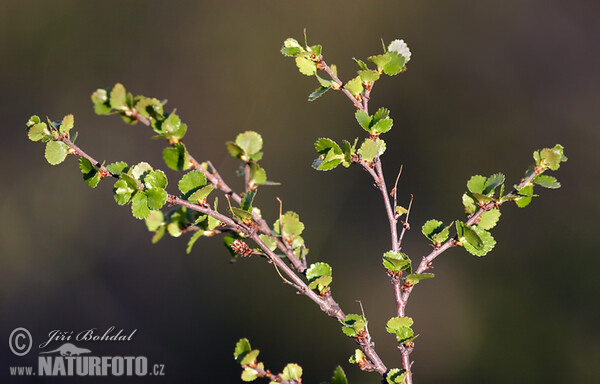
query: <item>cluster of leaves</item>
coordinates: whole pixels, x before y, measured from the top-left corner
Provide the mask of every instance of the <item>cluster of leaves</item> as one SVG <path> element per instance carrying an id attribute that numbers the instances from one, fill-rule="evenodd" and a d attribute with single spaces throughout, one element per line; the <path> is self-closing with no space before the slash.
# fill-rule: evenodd
<path id="1" fill-rule="evenodd" d="M 315 100 L 331 89 L 338 90 L 343 88 L 350 92 L 354 97 L 360 98 L 365 90 L 370 90 L 374 82 L 378 80 L 381 74 L 393 76 L 406 70 L 405 64 L 410 60 L 410 52 L 402 40 L 395 40 L 387 47 L 383 44 L 383 54 L 369 56 L 367 60 L 376 65 L 376 69 L 372 69 L 362 60 L 354 59 L 359 68 L 356 77 L 341 85 L 337 80 L 337 69 L 335 65 L 329 66 L 333 75 L 329 80 L 318 76 L 318 70 L 325 70 L 322 60 L 322 45 L 308 45 L 305 34 L 303 46 L 295 39 L 289 38 L 284 41 L 281 53 L 288 57 L 293 57 L 300 73 L 307 76 L 315 76 L 321 86 L 309 95 L 309 101 Z"/>
<path id="2" fill-rule="evenodd" d="M 28 138 L 33 142 L 41 141 L 46 143 L 45 152 L 45 157 L 49 164 L 54 165 L 58 165 L 64 161 L 69 151 L 69 146 L 60 140 L 61 136 L 70 139 L 70 132 L 74 125 L 74 118 L 72 114 L 68 114 L 61 121 L 53 122 L 48 118 L 46 123 L 41 121 L 38 116 L 31 116 L 26 124 L 28 131 Z M 76 134 L 72 141 L 75 142 Z"/>
<path id="3" fill-rule="evenodd" d="M 395 40 L 387 47 L 383 44 L 383 54 L 371 56 L 367 59 L 376 65 L 376 69 L 370 69 L 363 60 L 354 59 L 359 66 L 358 75 L 343 85 L 337 77 L 337 70 L 335 64 L 328 67 L 324 64 L 321 53 L 322 49 L 320 45 L 309 46 L 305 41 L 304 47 L 296 40 L 292 38 L 285 40 L 281 51 L 285 56 L 294 57 L 298 68 L 301 73 L 308 76 L 315 76 L 321 86 L 308 97 L 311 102 L 322 95 L 330 89 L 339 90 L 343 88 L 351 94 L 357 102 L 363 99 L 372 88 L 375 81 L 379 80 L 381 73 L 392 76 L 407 70 L 405 65 L 410 59 L 410 52 L 403 40 Z M 389 116 L 389 110 L 381 107 L 374 115 L 369 115 L 362 107 L 356 111 L 356 118 L 360 126 L 369 134 L 369 138 L 365 139 L 357 149 L 357 140 L 352 144 L 344 139 L 341 146 L 329 138 L 320 138 L 315 143 L 315 148 L 319 155 L 313 162 L 313 168 L 324 171 L 333 169 L 341 164 L 348 168 L 352 162 L 364 161 L 371 166 L 373 161 L 384 153 L 386 148 L 385 142 L 378 137 L 382 134 L 389 131 L 393 125 L 393 121 Z M 318 70 L 328 71 L 331 79 L 325 79 L 319 76 Z"/>
<path id="4" fill-rule="evenodd" d="M 236 345 L 234 352 L 234 358 L 244 369 L 241 375 L 241 379 L 246 382 L 254 381 L 259 377 L 271 376 L 271 372 L 264 370 L 264 363 L 258 361 L 259 350 L 251 348 L 248 339 L 244 338 L 239 340 Z M 281 373 L 275 376 L 275 382 L 283 380 L 289 382 L 301 383 L 302 369 L 298 364 L 290 363 L 285 366 Z"/>
<path id="5" fill-rule="evenodd" d="M 164 106 L 167 100 L 161 101 L 155 98 L 151 98 L 139 95 L 134 96 L 126 91 L 125 87 L 118 82 L 114 87 L 107 89 L 98 89 L 91 96 L 95 112 L 99 115 L 107 115 L 118 114 L 127 124 L 135 124 L 140 120 L 139 116 L 149 120 L 152 128 L 156 133 L 158 138 L 164 138 L 173 144 L 178 143 L 184 136 L 187 130 L 187 125 L 182 122 L 175 110 L 170 113 L 164 113 Z"/>
<path id="6" fill-rule="evenodd" d="M 280 382 L 293 383 L 301 383 L 303 370 L 298 364 L 290 363 L 285 366 L 281 373 L 275 375 L 264 368 L 264 363 L 257 360 L 259 354 L 259 350 L 251 348 L 248 339 L 244 338 L 237 342 L 234 352 L 234 359 L 242 366 L 243 370 L 241 375 L 241 379 L 246 382 L 254 381 L 258 378 L 263 377 L 270 379 L 272 384 Z M 321 384 L 348 384 L 348 381 L 342 368 L 339 365 L 334 371 L 330 383 L 324 382 Z"/>
<path id="7" fill-rule="evenodd" d="M 412 273 L 412 261 L 407 254 L 400 252 L 389 251 L 383 254 L 383 265 L 389 275 L 397 279 L 402 279 L 404 286 L 411 286 L 417 284 L 419 281 L 435 277 L 433 273 Z M 402 275 L 406 272 L 406 276 Z"/>
<path id="8" fill-rule="evenodd" d="M 310 289 L 316 289 L 322 297 L 329 292 L 329 286 L 332 282 L 332 269 L 330 265 L 326 263 L 322 262 L 318 262 L 311 265 L 306 271 L 305 275 L 308 280 Z"/>
<path id="9" fill-rule="evenodd" d="M 305 228 L 304 224 L 300 221 L 298 214 L 292 211 L 289 211 L 284 214 L 273 224 L 273 228 L 276 235 L 281 237 L 285 243 L 291 245 L 295 255 L 299 259 L 303 259 L 308 253 L 308 248 L 306 248 L 304 239 L 300 236 Z"/>
<path id="10" fill-rule="evenodd" d="M 250 172 L 249 173 L 247 189 L 251 190 L 255 189 L 260 185 L 278 185 L 279 183 L 268 181 L 266 171 L 257 162 L 262 159 L 263 155 L 262 149 L 263 145 L 263 140 L 260 134 L 253 131 L 246 131 L 238 135 L 235 140 L 226 142 L 227 149 L 232 157 L 242 160 L 242 165 L 238 173 L 240 175 L 244 175 L 246 171 Z M 248 170 L 245 169 L 247 165 Z"/>
<path id="11" fill-rule="evenodd" d="M 522 183 L 514 186 L 513 190 L 505 195 L 505 175 L 497 173 L 487 177 L 479 175 L 472 176 L 467 183 L 467 192 L 463 193 L 462 200 L 466 214 L 470 217 L 477 215 L 475 222 L 471 224 L 467 222 L 457 221 L 446 226 L 439 220 L 429 220 L 423 225 L 422 232 L 433 244 L 437 248 L 448 239 L 450 227 L 455 224 L 457 235 L 458 244 L 463 246 L 470 253 L 477 256 L 484 256 L 494 248 L 496 242 L 489 231 L 495 227 L 501 215 L 500 208 L 501 204 L 508 201 L 514 201 L 518 207 L 522 208 L 528 205 L 534 196 L 533 191 L 534 184 L 547 188 L 559 188 L 560 184 L 555 177 L 543 174 L 548 170 L 557 170 L 562 162 L 567 161 L 562 145 L 557 145 L 552 148 L 547 148 L 535 151 L 533 155 L 535 162 L 525 173 Z"/>

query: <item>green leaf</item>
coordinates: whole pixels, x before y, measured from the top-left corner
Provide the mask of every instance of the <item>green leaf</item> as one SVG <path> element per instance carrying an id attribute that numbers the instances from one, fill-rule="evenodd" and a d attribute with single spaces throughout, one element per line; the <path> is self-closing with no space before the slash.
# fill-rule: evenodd
<path id="1" fill-rule="evenodd" d="M 81 157 L 80 157 L 78 161 L 79 163 L 79 167 L 81 171 L 84 175 L 96 170 L 96 168 L 87 158 Z"/>
<path id="2" fill-rule="evenodd" d="M 307 76 L 311 76 L 315 74 L 317 72 L 316 63 L 307 56 L 305 55 L 300 54 L 295 57 L 295 59 L 296 65 L 301 73 Z"/>
<path id="3" fill-rule="evenodd" d="M 412 318 L 408 317 L 392 317 L 386 324 L 386 332 L 396 335 L 397 341 L 399 342 L 403 342 L 414 338 L 414 331 L 410 328 L 414 323 Z"/>
<path id="4" fill-rule="evenodd" d="M 187 125 L 183 123 L 180 118 L 175 112 L 175 110 L 170 113 L 166 119 L 160 124 L 160 128 L 159 132 L 167 139 L 171 142 L 177 143 L 185 134 L 187 130 Z"/>
<path id="5" fill-rule="evenodd" d="M 233 142 L 229 141 L 225 143 L 227 149 L 231 156 L 235 158 L 241 158 L 241 157 L 244 153 L 243 149 Z"/>
<path id="6" fill-rule="evenodd" d="M 149 188 L 144 192 L 147 197 L 147 204 L 149 208 L 153 210 L 157 210 L 163 207 L 167 200 L 167 193 L 164 189 L 154 188 Z"/>
<path id="7" fill-rule="evenodd" d="M 245 367 L 245 368 L 241 375 L 241 379 L 246 382 L 254 381 L 258 376 L 258 372 L 254 369 L 250 367 Z M 262 362 L 258 362 L 260 363 L 257 363 L 257 368 L 264 370 L 264 365 Z"/>
<path id="8" fill-rule="evenodd" d="M 140 162 L 131 168 L 128 172 L 134 179 L 142 181 L 146 175 L 150 173 L 154 169 L 148 163 L 144 162 Z"/>
<path id="9" fill-rule="evenodd" d="M 561 187 L 561 185 L 554 176 L 540 174 L 535 177 L 532 181 L 533 183 L 545 188 L 556 189 Z"/>
<path id="10" fill-rule="evenodd" d="M 489 232 L 477 227 L 473 227 L 473 230 L 477 235 L 481 242 L 481 246 L 476 247 L 473 243 L 469 242 L 463 243 L 464 248 L 470 253 L 476 256 L 484 256 L 492 250 L 496 244 L 495 240 Z"/>
<path id="11" fill-rule="evenodd" d="M 30 128 L 35 125 L 40 123 L 41 121 L 41 119 L 36 115 L 32 115 L 29 119 L 26 124 L 27 128 Z"/>
<path id="12" fill-rule="evenodd" d="M 459 241 L 464 244 L 469 243 L 472 248 L 479 250 L 483 249 L 483 242 L 477 234 L 474 228 L 469 226 L 462 222 L 458 221 L 457 220 L 456 225 L 457 233 Z"/>
<path id="13" fill-rule="evenodd" d="M 112 109 L 121 110 L 127 110 L 127 96 L 126 91 L 123 85 L 118 82 L 112 89 L 110 93 L 110 105 Z"/>
<path id="14" fill-rule="evenodd" d="M 396 52 L 391 52 L 391 51 L 384 54 L 390 56 L 390 60 L 385 64 L 383 66 L 383 72 L 389 76 L 393 76 L 403 71 L 405 62 L 405 58 L 401 55 Z"/>
<path id="15" fill-rule="evenodd" d="M 515 201 L 518 207 L 523 208 L 527 206 L 531 202 L 533 195 L 533 186 L 531 185 L 527 185 L 519 190 L 518 189 L 518 194 L 522 196 L 518 198 Z"/>
<path id="16" fill-rule="evenodd" d="M 120 161 L 122 162 L 118 162 L 112 163 L 106 166 L 107 170 L 112 174 L 117 176 L 123 174 L 121 173 L 126 172 L 129 170 L 128 165 L 127 163 Z"/>
<path id="17" fill-rule="evenodd" d="M 355 97 L 359 95 L 363 90 L 362 80 L 361 80 L 360 76 L 358 76 L 348 81 L 344 86 L 344 88 L 348 90 Z"/>
<path id="18" fill-rule="evenodd" d="M 313 101 L 320 97 L 324 94 L 329 90 L 331 89 L 331 86 L 321 86 L 314 91 L 308 96 L 308 101 Z"/>
<path id="19" fill-rule="evenodd" d="M 240 205 L 243 210 L 250 212 L 252 212 L 252 203 L 257 192 L 257 190 L 251 190 L 244 193 Z"/>
<path id="20" fill-rule="evenodd" d="M 347 336 L 354 337 L 358 336 L 366 327 L 366 321 L 363 316 L 356 314 L 350 314 L 345 317 L 343 323 L 342 330 Z"/>
<path id="21" fill-rule="evenodd" d="M 449 234 L 449 227 L 445 227 L 441 221 L 435 220 L 429 220 L 423 225 L 422 229 L 422 233 L 429 239 L 434 243 L 439 244 L 443 242 L 448 238 Z"/>
<path id="22" fill-rule="evenodd" d="M 306 271 L 306 276 L 309 281 L 316 279 L 323 276 L 332 276 L 332 270 L 331 266 L 326 263 L 322 262 L 318 262 L 311 265 Z"/>
<path id="23" fill-rule="evenodd" d="M 378 72 L 374 70 L 370 70 L 366 69 L 368 70 L 359 70 L 358 72 L 359 76 L 363 82 L 373 82 L 378 80 L 380 76 Z"/>
<path id="24" fill-rule="evenodd" d="M 386 146 L 384 141 L 378 138 L 374 140 L 367 138 L 363 143 L 357 152 L 365 162 L 370 163 L 377 157 L 380 156 L 385 152 Z"/>
<path id="25" fill-rule="evenodd" d="M 231 210 L 234 215 L 241 219 L 252 219 L 253 216 L 252 213 L 251 213 L 240 208 L 234 207 L 232 207 Z"/>
<path id="26" fill-rule="evenodd" d="M 383 256 L 383 264 L 386 269 L 387 270 L 392 272 L 399 273 L 405 270 L 411 271 L 411 261 L 409 257 L 405 254 L 400 252 L 388 251 Z"/>
<path id="27" fill-rule="evenodd" d="M 151 240 L 152 244 L 155 244 L 162 239 L 162 238 L 166 232 L 166 227 L 165 225 L 161 225 L 155 233 Z"/>
<path id="28" fill-rule="evenodd" d="M 374 114 L 373 119 L 375 121 L 379 121 L 383 119 L 385 119 L 389 116 L 389 112 L 391 112 L 387 109 L 382 107 L 377 110 L 378 111 Z"/>
<path id="29" fill-rule="evenodd" d="M 418 283 L 422 280 L 433 278 L 435 277 L 435 275 L 431 273 L 422 273 L 420 274 L 410 274 L 406 276 L 406 282 L 410 284 L 410 285 L 414 285 Z"/>
<path id="30" fill-rule="evenodd" d="M 368 132 L 370 132 L 370 124 L 372 120 L 372 116 L 371 118 L 365 111 L 358 109 L 355 114 L 356 119 L 361 127 Z"/>
<path id="31" fill-rule="evenodd" d="M 378 68 L 382 68 L 392 60 L 391 56 L 386 54 L 381 54 L 383 55 L 369 56 L 368 60 L 374 63 Z"/>
<path id="32" fill-rule="evenodd" d="M 335 153 L 338 154 L 342 154 L 342 151 L 337 143 L 330 139 L 326 138 L 320 138 L 315 142 L 314 146 L 317 152 L 321 154 L 323 154 L 327 153 L 333 148 Z"/>
<path id="33" fill-rule="evenodd" d="M 260 134 L 253 131 L 246 131 L 246 132 L 239 134 L 236 138 L 235 144 L 241 148 L 246 155 L 251 156 L 258 154 L 261 150 L 263 145 L 263 140 Z"/>
<path id="34" fill-rule="evenodd" d="M 357 138 L 352 146 L 348 141 L 344 140 L 342 142 L 342 151 L 344 155 L 344 159 L 342 163 L 343 166 L 348 167 L 352 164 L 353 160 L 353 158 L 356 154 L 356 148 Z"/>
<path id="35" fill-rule="evenodd" d="M 281 50 L 281 53 L 286 56 L 291 57 L 295 56 L 299 53 L 305 52 L 305 50 L 298 42 L 298 41 L 292 38 L 289 38 L 284 41 L 283 46 Z"/>
<path id="36" fill-rule="evenodd" d="M 49 164 L 53 165 L 57 165 L 63 162 L 67 155 L 67 151 L 69 147 L 65 143 L 58 141 L 50 141 L 46 144 L 45 153 L 45 157 Z"/>
<path id="37" fill-rule="evenodd" d="M 464 193 L 462 196 L 462 201 L 465 208 L 465 212 L 468 214 L 472 214 L 476 212 L 478 208 L 475 199 L 468 194 L 470 193 Z"/>
<path id="38" fill-rule="evenodd" d="M 65 115 L 60 125 L 60 133 L 64 134 L 68 134 L 70 130 L 74 127 L 74 116 L 71 114 Z"/>
<path id="39" fill-rule="evenodd" d="M 299 381 L 299 380 L 302 376 L 303 371 L 301 367 L 297 364 L 293 363 L 290 363 L 285 366 L 281 375 L 282 380 L 292 380 Z"/>
<path id="40" fill-rule="evenodd" d="M 285 241 L 290 242 L 297 236 L 300 236 L 305 227 L 303 223 L 299 220 L 299 216 L 294 212 L 288 211 L 278 219 L 275 223 L 273 228 L 274 228 L 276 232 L 282 235 Z"/>
<path id="41" fill-rule="evenodd" d="M 186 249 L 186 254 L 190 254 L 192 250 L 193 246 L 198 239 L 204 235 L 204 231 L 200 230 L 198 231 L 197 231 L 192 235 L 188 241 Z"/>
<path id="42" fill-rule="evenodd" d="M 237 362 L 240 363 L 245 355 L 249 353 L 252 350 L 248 339 L 246 338 L 241 338 L 236 344 L 236 346 L 234 352 L 234 357 Z"/>
<path id="43" fill-rule="evenodd" d="M 135 108 L 139 114 L 143 116 L 148 119 L 152 117 L 152 118 L 160 120 L 164 119 L 163 103 L 159 100 L 155 98 L 149 98 L 141 96 L 137 96 L 136 99 Z"/>
<path id="44" fill-rule="evenodd" d="M 137 191 L 137 185 L 134 179 L 130 176 L 126 174 L 122 174 L 119 180 L 116 181 L 113 187 L 113 193 L 115 201 L 120 205 L 124 205 L 128 203 L 131 199 L 132 195 Z"/>
<path id="45" fill-rule="evenodd" d="M 91 95 L 91 99 L 94 105 L 94 110 L 96 114 L 101 115 L 106 115 L 110 113 L 111 109 L 110 103 L 109 103 L 107 90 L 103 89 L 98 89 Z"/>
<path id="46" fill-rule="evenodd" d="M 169 168 L 175 170 L 188 170 L 191 166 L 189 159 L 189 154 L 184 144 L 180 143 L 176 143 L 173 147 L 168 147 L 163 150 L 163 159 Z"/>
<path id="47" fill-rule="evenodd" d="M 385 376 L 387 384 L 405 384 L 406 376 L 407 372 L 405 370 L 397 368 L 396 368 L 389 370 L 389 372 Z"/>
<path id="48" fill-rule="evenodd" d="M 548 168 L 554 171 L 560 168 L 560 162 L 565 162 L 568 160 L 564 153 L 564 149 L 562 145 L 558 144 L 551 148 L 545 148 L 539 151 L 539 156 L 540 160 L 539 164 L 543 167 Z"/>
<path id="49" fill-rule="evenodd" d="M 306 276 L 309 282 L 309 289 L 318 289 L 319 293 L 322 294 L 327 290 L 332 281 L 332 269 L 327 263 L 320 262 L 313 264 L 308 268 L 306 272 Z"/>
<path id="50" fill-rule="evenodd" d="M 188 200 L 195 203 L 202 204 L 203 204 L 208 196 L 214 189 L 214 185 L 210 184 L 209 184 L 197 190 L 190 195 L 187 199 Z"/>
<path id="51" fill-rule="evenodd" d="M 344 371 L 341 366 L 338 365 L 334 371 L 333 375 L 331 379 L 331 384 L 348 384 L 348 381 Z"/>
<path id="52" fill-rule="evenodd" d="M 319 57 L 321 55 L 322 47 L 322 46 L 317 44 L 317 45 L 308 46 L 308 51 L 314 54 L 315 57 Z"/>
<path id="53" fill-rule="evenodd" d="M 478 222 L 476 226 L 482 229 L 487 230 L 494 228 L 498 221 L 501 214 L 499 209 L 495 208 L 484 212 L 480 215 Z"/>
<path id="54" fill-rule="evenodd" d="M 363 352 L 359 349 L 355 349 L 355 350 L 354 354 L 350 357 L 349 362 L 352 364 L 360 364 L 365 362 L 366 360 L 366 358 Z"/>
<path id="55" fill-rule="evenodd" d="M 46 136 L 50 135 L 50 131 L 49 131 L 46 123 L 37 123 L 29 127 L 28 132 L 28 138 L 32 141 L 36 142 L 41 140 Z"/>
<path id="56" fill-rule="evenodd" d="M 94 189 L 100 181 L 100 174 L 94 165 L 86 158 L 80 156 L 79 161 L 79 168 L 83 174 L 83 178 L 86 184 Z"/>
<path id="57" fill-rule="evenodd" d="M 154 170 L 156 171 L 151 171 L 146 175 L 144 179 L 144 183 L 146 186 L 148 188 L 165 189 L 168 183 L 166 176 L 163 171 L 159 170 Z"/>
<path id="58" fill-rule="evenodd" d="M 207 181 L 206 176 L 200 171 L 196 170 L 192 170 L 184 175 L 178 183 L 178 188 L 183 195 L 185 196 L 205 186 Z"/>
<path id="59" fill-rule="evenodd" d="M 487 178 L 483 176 L 479 175 L 476 175 L 471 177 L 467 183 L 467 187 L 470 192 L 473 193 L 483 194 L 483 190 L 484 191 Z"/>
<path id="60" fill-rule="evenodd" d="M 164 216 L 162 212 L 158 210 L 154 210 L 150 212 L 150 213 L 145 219 L 145 223 L 147 227 L 148 230 L 152 232 L 157 231 L 164 223 Z"/>
<path id="61" fill-rule="evenodd" d="M 393 125 L 393 120 L 389 118 L 385 118 L 378 121 L 372 126 L 371 131 L 374 134 L 380 134 L 388 132 L 392 127 Z"/>
<path id="62" fill-rule="evenodd" d="M 402 216 L 404 214 L 408 213 L 408 210 L 405 208 L 401 206 L 397 206 L 395 207 L 395 211 L 397 215 L 398 216 Z"/>
<path id="63" fill-rule="evenodd" d="M 138 192 L 133 196 L 132 201 L 132 212 L 134 217 L 138 219 L 145 219 L 150 214 L 150 210 L 148 206 L 148 200 L 146 194 L 142 192 Z"/>
<path id="64" fill-rule="evenodd" d="M 496 173 L 487 178 L 484 187 L 483 191 L 481 193 L 485 195 L 489 195 L 492 192 L 499 186 L 503 184 L 505 180 L 505 176 L 504 175 L 500 173 Z"/>
<path id="65" fill-rule="evenodd" d="M 368 70 L 367 64 L 363 61 L 359 59 L 353 58 L 353 59 L 362 71 L 363 70 Z"/>
<path id="66" fill-rule="evenodd" d="M 255 362 L 259 354 L 259 350 L 254 349 L 247 353 L 245 355 L 242 359 L 240 363 L 242 365 L 246 365 L 251 364 Z"/>
<path id="67" fill-rule="evenodd" d="M 267 178 L 266 171 L 256 163 L 250 163 L 250 168 L 249 181 L 250 187 L 257 185 L 262 185 L 267 183 Z M 269 182 L 269 184 L 275 185 L 279 183 Z"/>
<path id="68" fill-rule="evenodd" d="M 272 237 L 265 234 L 260 234 L 259 236 L 260 238 L 271 251 L 273 251 L 277 248 L 277 244 L 275 239 Z"/>

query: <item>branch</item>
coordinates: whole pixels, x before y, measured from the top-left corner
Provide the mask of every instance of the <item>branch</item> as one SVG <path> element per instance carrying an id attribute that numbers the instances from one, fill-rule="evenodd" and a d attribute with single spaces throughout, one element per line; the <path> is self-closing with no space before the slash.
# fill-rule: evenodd
<path id="1" fill-rule="evenodd" d="M 213 217 L 220 221 L 232 230 L 242 233 L 253 240 L 262 250 L 269 261 L 275 265 L 278 271 L 282 272 L 289 280 L 287 283 L 298 289 L 300 294 L 304 295 L 317 304 L 321 310 L 331 317 L 335 318 L 340 322 L 344 321 L 345 315 L 339 305 L 332 297 L 330 291 L 322 297 L 309 288 L 305 281 L 300 278 L 293 269 L 289 266 L 263 242 L 258 233 L 250 227 L 214 210 L 207 205 L 202 205 L 193 203 L 170 194 L 167 194 L 167 203 L 181 206 Z M 384 375 L 387 369 L 379 357 L 375 350 L 369 334 L 367 332 L 367 337 L 361 338 L 355 338 L 361 349 L 370 361 L 361 369 L 365 370 L 372 370 Z M 85 152 L 71 141 L 66 135 L 62 134 L 55 140 L 62 141 L 70 147 L 69 153 L 79 157 L 84 157 L 96 166 L 102 178 L 109 176 L 119 179 L 119 177 L 109 172 L 107 168 Z"/>
<path id="2" fill-rule="evenodd" d="M 188 151 L 189 160 L 191 164 L 191 168 L 202 172 L 207 178 L 209 182 L 215 186 L 215 187 L 231 197 L 237 204 L 241 204 L 241 196 L 232 190 L 225 182 L 209 161 L 209 163 L 214 172 L 209 171 L 203 167 L 201 165 Z M 258 225 L 260 232 L 269 236 L 270 236 L 276 240 L 277 247 L 284 253 L 297 271 L 302 272 L 306 271 L 306 267 L 302 261 L 298 259 L 290 246 L 285 244 L 279 238 L 272 236 L 272 231 L 268 223 L 255 212 L 253 214 L 253 219 Z M 136 112 L 132 116 L 138 121 L 147 126 L 151 126 L 151 121 Z M 249 170 L 246 163 L 245 172 L 245 188 L 247 191 L 248 185 Z M 170 143 L 173 145 L 176 143 Z"/>
<path id="3" fill-rule="evenodd" d="M 317 69 L 323 70 L 336 82 L 337 86 L 337 90 L 341 90 L 352 102 L 356 108 L 361 110 L 365 110 L 366 105 L 361 104 L 360 100 L 355 97 L 351 92 L 344 88 L 344 84 L 333 71 L 326 63 L 320 55 L 317 61 Z"/>

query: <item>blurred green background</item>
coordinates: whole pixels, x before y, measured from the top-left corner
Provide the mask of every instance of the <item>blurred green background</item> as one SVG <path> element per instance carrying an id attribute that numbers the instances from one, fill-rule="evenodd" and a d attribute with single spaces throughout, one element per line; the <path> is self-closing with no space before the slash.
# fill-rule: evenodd
<path id="1" fill-rule="evenodd" d="M 298 73 L 292 60 L 280 56 L 279 49 L 285 37 L 301 38 L 306 26 L 310 43 L 323 43 L 326 62 L 337 64 L 343 80 L 355 75 L 352 57 L 363 58 L 381 51 L 380 39 L 404 38 L 413 54 L 407 73 L 377 82 L 370 107 L 388 106 L 396 126 L 385 138 L 389 146 L 383 162 L 390 184 L 401 164 L 405 167 L 399 185 L 400 204 L 407 205 L 411 193 L 415 198 L 404 250 L 417 260 L 430 250 L 419 228 L 430 217 L 448 222 L 464 216 L 460 199 L 469 176 L 504 171 L 510 184 L 519 180 L 535 149 L 563 143 L 569 160 L 556 174 L 564 187 L 556 191 L 543 190 L 526 210 L 506 206 L 494 235 L 499 245 L 482 260 L 454 248 L 435 262 L 436 279 L 420 284 L 407 307 L 419 335 L 412 358 L 416 383 L 597 383 L 600 377 L 600 319 L 597 239 L 600 118 L 600 3 L 596 1 L 525 0 L 515 1 L 243 1 L 203 2 L 151 1 L 60 1 L 1 0 L 0 5 L 0 110 L 4 134 L 0 156 L 0 335 L 4 341 L 15 327 L 28 327 L 38 344 L 51 331 L 96 328 L 138 329 L 134 342 L 81 344 L 95 353 L 107 355 L 145 355 L 151 363 L 165 363 L 165 378 L 144 378 L 144 382 L 239 382 L 240 369 L 231 357 L 236 339 L 248 336 L 270 370 L 278 371 L 289 361 L 303 365 L 306 384 L 328 379 L 335 366 L 342 363 L 352 383 L 379 383 L 378 375 L 362 373 L 346 361 L 356 346 L 314 304 L 283 284 L 271 266 L 256 258 L 231 264 L 220 239 L 200 239 L 191 255 L 185 255 L 185 240 L 168 238 L 153 246 L 143 223 L 113 202 L 110 180 L 93 190 L 83 183 L 74 158 L 55 168 L 45 163 L 42 146 L 27 140 L 24 124 L 32 113 L 57 119 L 74 112 L 79 145 L 100 160 L 136 162 L 145 160 L 162 169 L 163 142 L 148 140 L 151 130 L 123 125 L 119 118 L 94 116 L 89 96 L 93 90 L 121 82 L 135 94 L 166 98 L 189 126 L 186 143 L 197 159 L 211 159 L 231 186 L 243 185 L 223 144 L 245 130 L 258 130 L 266 141 L 263 164 L 271 180 L 284 182 L 280 187 L 263 188 L 257 198 L 269 223 L 276 219 L 279 197 L 304 220 L 310 261 L 325 260 L 334 267 L 334 295 L 347 313 L 360 312 L 356 299 L 362 301 L 377 348 L 389 368 L 402 364 L 392 336 L 385 333 L 384 323 L 395 311 L 391 286 L 381 267 L 381 254 L 389 249 L 388 228 L 379 195 L 367 174 L 358 168 L 322 173 L 310 169 L 315 138 L 352 139 L 363 134 L 353 118 L 353 107 L 342 95 L 331 92 L 313 104 L 305 101 L 317 82 Z M 37 350 L 22 358 L 14 357 L 4 342 L 0 352 L 3 382 L 26 382 L 8 378 L 8 366 L 34 364 Z M 170 172 L 173 193 L 176 174 Z"/>

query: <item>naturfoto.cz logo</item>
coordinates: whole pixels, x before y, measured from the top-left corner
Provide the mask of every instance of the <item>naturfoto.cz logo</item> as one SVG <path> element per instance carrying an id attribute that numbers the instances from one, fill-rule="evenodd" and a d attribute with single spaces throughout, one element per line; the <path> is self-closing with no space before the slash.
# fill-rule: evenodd
<path id="1" fill-rule="evenodd" d="M 37 371 L 34 371 L 34 366 L 9 367 L 11 376 L 129 376 L 164 375 L 164 364 L 155 364 L 149 369 L 148 359 L 144 356 L 94 356 L 90 349 L 77 346 L 71 342 L 63 342 L 67 341 L 107 342 L 116 341 L 131 341 L 137 329 L 127 333 L 122 329 L 115 332 L 115 326 L 109 328 L 103 333 L 94 328 L 78 332 L 54 330 L 48 333 L 48 339 L 39 345 L 40 351 L 37 360 Z M 9 337 L 9 346 L 14 355 L 21 357 L 27 355 L 31 350 L 33 343 L 33 338 L 27 329 L 21 327 L 13 330 Z M 44 350 L 49 344 L 60 340 L 63 344 L 53 349 Z"/>

